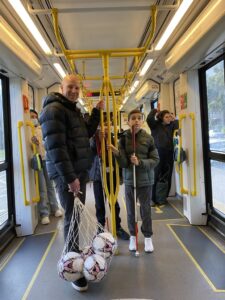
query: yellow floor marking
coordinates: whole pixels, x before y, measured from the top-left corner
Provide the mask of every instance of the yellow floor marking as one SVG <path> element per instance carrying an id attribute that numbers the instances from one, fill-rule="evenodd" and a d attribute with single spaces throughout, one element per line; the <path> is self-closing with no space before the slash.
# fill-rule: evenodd
<path id="1" fill-rule="evenodd" d="M 0 265 L 0 273 L 6 265 L 12 258 L 16 252 L 18 250 L 25 240 L 25 238 L 23 238 L 12 252 L 13 253 L 10 253 L 8 257 L 3 261 L 2 265 Z"/>
<path id="2" fill-rule="evenodd" d="M 203 270 L 201 267 L 189 251 L 183 243 L 175 232 L 172 228 L 171 226 L 175 225 L 176 226 L 192 226 L 192 225 L 168 224 L 167 225 L 168 227 L 180 245 L 189 258 L 191 259 L 195 266 L 197 268 L 214 292 L 225 292 L 225 290 L 221 290 L 216 288 L 205 272 Z"/>
<path id="3" fill-rule="evenodd" d="M 23 296 L 21 300 L 26 300 L 35 281 L 39 273 L 46 258 L 51 248 L 51 247 L 55 240 L 57 235 L 58 231 L 56 230 L 43 256 L 33 276 Z"/>
<path id="4" fill-rule="evenodd" d="M 53 231 L 49 231 L 37 233 L 36 233 L 31 236 L 36 236 L 48 234 L 55 233 L 55 230 L 51 230 Z"/>
<path id="5" fill-rule="evenodd" d="M 159 208 L 164 207 L 162 206 L 155 206 L 154 205 L 153 209 L 154 207 L 155 213 L 159 214 L 164 212 Z"/>

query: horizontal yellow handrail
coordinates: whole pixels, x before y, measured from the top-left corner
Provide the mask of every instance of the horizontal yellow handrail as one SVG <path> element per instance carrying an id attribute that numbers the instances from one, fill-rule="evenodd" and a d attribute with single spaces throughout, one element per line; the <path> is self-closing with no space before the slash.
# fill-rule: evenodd
<path id="1" fill-rule="evenodd" d="M 20 160 L 21 174 L 23 190 L 24 205 L 27 206 L 31 204 L 31 203 L 35 203 L 40 201 L 39 185 L 38 176 L 38 171 L 34 171 L 35 176 L 36 188 L 36 197 L 35 197 L 30 200 L 27 199 L 27 193 L 25 176 L 25 172 L 23 154 L 23 150 L 22 141 L 21 128 L 24 124 L 23 121 L 18 121 L 17 125 L 18 131 L 19 150 L 20 156 Z M 32 135 L 36 135 L 34 133 L 34 126 L 32 122 L 28 121 L 27 120 L 26 125 L 31 127 Z M 36 148 L 34 144 L 32 144 L 33 146 L 33 152 L 35 155 L 36 151 Z"/>
<path id="2" fill-rule="evenodd" d="M 180 178 L 180 192 L 183 194 L 187 194 L 189 193 L 188 189 L 184 188 L 183 177 L 183 167 L 181 163 L 180 168 L 180 174 L 179 172 Z M 180 114 L 179 117 L 179 121 L 180 137 L 180 147 L 182 147 L 182 121 L 185 119 L 187 115 L 185 114 Z"/>
<path id="3" fill-rule="evenodd" d="M 191 194 L 192 196 L 196 196 L 197 195 L 196 184 L 196 130 L 195 117 L 195 113 L 191 112 L 190 114 L 189 112 L 189 117 L 191 118 L 192 122 L 192 148 L 193 166 L 193 189 L 191 190 Z"/>

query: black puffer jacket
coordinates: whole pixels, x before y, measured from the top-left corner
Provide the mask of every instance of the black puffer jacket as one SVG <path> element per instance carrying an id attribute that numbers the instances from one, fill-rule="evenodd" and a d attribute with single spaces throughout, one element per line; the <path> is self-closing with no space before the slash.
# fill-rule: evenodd
<path id="1" fill-rule="evenodd" d="M 178 129 L 178 120 L 173 121 L 169 124 L 167 125 L 161 124 L 163 123 L 156 119 L 155 120 L 155 116 L 158 110 L 154 109 L 152 110 L 151 110 L 147 118 L 147 123 L 151 130 L 151 133 L 154 139 L 157 149 L 163 148 L 168 150 L 173 151 L 173 134 L 175 129 Z"/>
<path id="2" fill-rule="evenodd" d="M 70 183 L 75 179 L 85 177 L 85 174 L 91 165 L 91 151 L 89 143 L 89 139 L 95 132 L 100 120 L 100 113 L 98 109 L 94 108 L 87 124 L 85 122 L 78 108 L 76 108 L 76 104 L 70 101 L 59 93 L 51 93 L 44 99 L 43 110 L 40 116 L 40 120 L 46 152 L 46 157 L 47 169 L 51 180 L 60 176 L 64 183 Z"/>

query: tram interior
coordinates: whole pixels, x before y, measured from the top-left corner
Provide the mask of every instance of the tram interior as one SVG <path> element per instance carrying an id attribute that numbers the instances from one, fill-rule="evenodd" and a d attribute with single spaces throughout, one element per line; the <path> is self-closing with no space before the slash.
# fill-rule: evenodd
<path id="1" fill-rule="evenodd" d="M 1 192 L 0 199 L 0 295 L 1 300 L 33 299 L 97 299 L 208 300 L 224 299 L 225 287 L 225 239 L 225 201 L 224 197 L 225 133 L 225 0 L 219 0 L 73 0 L 1 0 L 0 5 L 0 73 L 0 179 Z M 43 97 L 52 92 L 62 92 L 60 87 L 63 76 L 71 73 L 77 74 L 81 82 L 81 91 L 78 101 L 82 114 L 89 114 L 101 97 L 106 100 L 107 122 L 112 114 L 114 123 L 112 129 L 115 133 L 127 128 L 127 114 L 133 109 L 140 109 L 146 118 L 153 108 L 168 109 L 179 121 L 179 147 L 185 150 L 187 158 L 183 163 L 175 163 L 168 204 L 152 208 L 154 253 L 148 254 L 144 253 L 143 235 L 139 236 L 140 256 L 136 258 L 128 249 L 128 242 L 118 239 L 118 253 L 113 258 L 107 276 L 99 283 L 90 283 L 87 293 L 79 293 L 58 276 L 56 266 L 63 248 L 63 218 L 50 217 L 51 221 L 48 225 L 40 225 L 37 206 L 40 196 L 37 186 L 37 174 L 30 166 L 33 150 L 30 142 L 33 128 L 30 121 L 30 108 L 41 113 Z M 127 231 L 124 185 L 121 185 L 118 193 L 123 228 Z M 92 181 L 87 184 L 86 206 L 95 215 L 95 209 Z M 145 121 L 144 129 L 150 134 L 150 129 Z M 31 34 L 33 23 L 38 31 Z"/>

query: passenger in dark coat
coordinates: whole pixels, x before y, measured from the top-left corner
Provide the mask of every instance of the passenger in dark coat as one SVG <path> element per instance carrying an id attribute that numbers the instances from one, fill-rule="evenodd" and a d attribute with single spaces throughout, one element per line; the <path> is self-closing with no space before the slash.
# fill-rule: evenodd
<path id="1" fill-rule="evenodd" d="M 100 136 L 100 132 L 97 131 L 95 135 L 91 140 L 91 148 L 94 154 L 94 158 L 92 166 L 89 172 L 89 178 L 93 183 L 93 187 L 95 200 L 96 216 L 99 223 L 104 227 L 106 219 L 105 217 L 106 213 L 105 208 L 105 198 L 106 196 L 103 187 L 102 169 L 101 164 L 101 149 Z M 115 210 L 116 232 L 118 237 L 124 240 L 129 240 L 129 234 L 121 227 L 120 208 L 118 201 L 116 201 L 115 206 Z M 108 153 L 106 150 L 106 175 L 107 185 L 110 193 L 110 183 L 109 168 Z M 115 193 L 116 187 L 116 165 L 114 156 L 112 161 L 113 167 L 113 188 Z M 106 143 L 107 137 L 107 127 L 105 127 L 105 135 L 104 140 Z M 114 138 L 112 133 L 111 138 L 112 142 L 114 142 Z M 105 147 L 106 149 L 106 144 Z"/>
<path id="2" fill-rule="evenodd" d="M 167 201 L 159 202 L 157 199 L 156 191 L 156 187 L 157 183 L 162 176 L 167 172 L 168 188 L 166 194 L 168 197 L 171 186 L 171 181 L 174 161 L 173 157 L 174 149 L 173 142 L 173 138 L 174 130 L 178 129 L 178 120 L 171 121 L 171 115 L 168 110 L 164 110 L 160 112 L 156 109 L 153 109 L 149 114 L 147 118 L 147 123 L 151 130 L 151 133 L 154 139 L 156 147 L 158 151 L 160 159 L 160 163 L 158 165 L 155 169 L 155 179 L 153 187 L 152 196 L 152 201 L 156 204 L 163 204 Z"/>
<path id="3" fill-rule="evenodd" d="M 77 194 L 80 192 L 79 197 L 83 204 L 85 203 L 86 187 L 86 183 L 88 179 L 88 175 L 87 171 L 91 166 L 92 157 L 90 148 L 89 139 L 95 132 L 100 120 L 100 108 L 104 109 L 104 101 L 99 101 L 97 105 L 93 110 L 87 124 L 84 120 L 79 110 L 76 106 L 79 95 L 80 88 L 79 79 L 74 75 L 67 75 L 63 80 L 61 86 L 62 94 L 58 93 L 52 93 L 45 98 L 43 106 L 43 110 L 40 117 L 40 123 L 42 128 L 44 143 L 46 151 L 46 163 L 49 177 L 55 181 L 57 191 L 59 196 L 60 202 L 65 211 L 64 228 L 64 236 L 66 240 L 73 211 L 74 203 L 74 193 Z M 87 283 L 84 277 L 73 283 L 73 287 L 79 291 L 83 291 L 87 289 Z M 79 242 L 77 239 L 77 244 L 69 251 L 79 251 Z M 77 222 L 74 223 L 74 235 L 77 231 Z"/>

